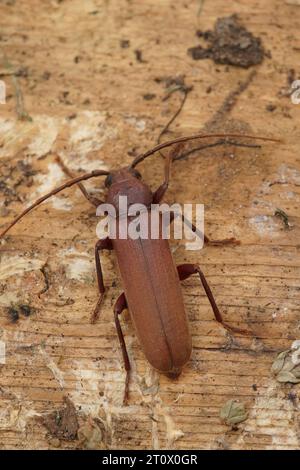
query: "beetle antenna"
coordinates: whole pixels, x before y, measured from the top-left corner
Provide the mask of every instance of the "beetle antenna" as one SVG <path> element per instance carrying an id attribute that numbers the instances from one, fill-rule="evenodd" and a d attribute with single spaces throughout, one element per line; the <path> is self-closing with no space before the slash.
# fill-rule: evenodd
<path id="1" fill-rule="evenodd" d="M 192 140 L 207 138 L 213 138 L 211 137 L 218 138 L 245 138 L 266 141 L 281 143 L 283 141 L 279 139 L 251 135 L 245 134 L 230 134 L 232 133 L 225 134 L 221 134 L 215 133 L 217 134 L 197 134 L 189 136 L 181 137 L 168 141 L 162 143 L 157 145 L 143 154 L 140 155 L 135 158 L 130 166 L 132 169 L 139 163 L 151 155 L 162 149 L 170 146 L 177 143 L 184 142 Z"/>
<path id="2" fill-rule="evenodd" d="M 9 225 L 0 235 L 0 239 L 21 219 L 28 213 L 33 209 L 49 198 L 65 189 L 74 185 L 81 181 L 87 180 L 91 178 L 104 175 L 108 175 L 109 173 L 108 171 L 100 170 L 94 170 L 94 171 L 82 175 L 69 180 L 64 183 L 47 194 L 36 200 L 32 205 L 27 208 L 12 221 Z"/>

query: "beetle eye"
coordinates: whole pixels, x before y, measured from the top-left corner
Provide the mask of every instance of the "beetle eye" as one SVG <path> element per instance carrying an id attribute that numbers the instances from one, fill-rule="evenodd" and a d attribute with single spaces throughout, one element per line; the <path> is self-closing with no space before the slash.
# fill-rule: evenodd
<path id="1" fill-rule="evenodd" d="M 139 171 L 135 169 L 133 169 L 133 174 L 137 179 L 141 179 L 142 177 Z"/>
<path id="2" fill-rule="evenodd" d="M 112 183 L 112 174 L 110 174 L 106 177 L 105 182 L 105 187 L 110 187 Z"/>

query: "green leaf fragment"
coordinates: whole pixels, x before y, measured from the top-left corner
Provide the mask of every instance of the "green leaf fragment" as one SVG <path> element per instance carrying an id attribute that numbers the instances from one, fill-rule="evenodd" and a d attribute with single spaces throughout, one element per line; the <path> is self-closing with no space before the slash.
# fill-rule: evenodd
<path id="1" fill-rule="evenodd" d="M 292 373 L 288 371 L 282 371 L 276 376 L 278 382 L 283 383 L 300 383 L 300 378 L 294 377 L 296 376 Z"/>
<path id="2" fill-rule="evenodd" d="M 300 366 L 298 366 L 294 368 L 292 372 L 293 374 L 296 378 L 300 378 Z"/>
<path id="3" fill-rule="evenodd" d="M 291 383 L 295 384 L 300 383 L 300 365 L 293 360 L 293 355 L 299 351 L 295 346 L 290 349 L 282 352 L 277 356 L 271 367 L 271 371 L 276 378 L 278 382 L 283 383 Z"/>
<path id="4" fill-rule="evenodd" d="M 295 365 L 292 361 L 290 357 L 287 357 L 285 360 L 285 362 L 282 368 L 282 371 L 292 371 L 294 369 Z"/>
<path id="5" fill-rule="evenodd" d="M 227 401 L 223 407 L 220 412 L 220 416 L 223 421 L 228 425 L 232 425 L 240 423 L 246 420 L 248 416 L 248 414 L 243 403 L 238 402 L 232 399 L 228 401 Z"/>
<path id="6" fill-rule="evenodd" d="M 280 372 L 284 365 L 285 359 L 289 352 L 290 352 L 289 350 L 279 353 L 273 364 L 271 368 L 272 373 L 275 375 L 276 375 Z"/>

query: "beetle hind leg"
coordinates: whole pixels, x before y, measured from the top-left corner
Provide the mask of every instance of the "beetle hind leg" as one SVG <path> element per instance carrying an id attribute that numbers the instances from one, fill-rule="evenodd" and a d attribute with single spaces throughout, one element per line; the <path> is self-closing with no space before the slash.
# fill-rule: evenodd
<path id="1" fill-rule="evenodd" d="M 119 316 L 127 307 L 127 303 L 126 298 L 123 292 L 118 298 L 115 304 L 114 309 L 114 315 L 115 323 L 120 344 L 122 352 L 123 359 L 124 365 L 126 372 L 125 386 L 123 402 L 126 406 L 128 402 L 129 392 L 129 388 L 130 372 L 131 368 L 129 359 L 123 334 L 119 318 Z"/>
<path id="2" fill-rule="evenodd" d="M 250 331 L 230 326 L 224 321 L 215 300 L 211 290 L 203 273 L 199 266 L 195 264 L 184 264 L 177 266 L 178 275 L 180 280 L 184 280 L 188 278 L 192 275 L 198 273 L 204 289 L 213 311 L 215 316 L 216 321 L 222 324 L 224 328 L 231 332 L 245 335 L 250 336 L 254 335 Z"/>

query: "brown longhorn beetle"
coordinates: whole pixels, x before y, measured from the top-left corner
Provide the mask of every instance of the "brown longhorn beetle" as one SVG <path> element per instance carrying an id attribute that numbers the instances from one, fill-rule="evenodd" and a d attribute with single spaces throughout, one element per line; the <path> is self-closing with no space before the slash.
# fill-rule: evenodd
<path id="1" fill-rule="evenodd" d="M 101 250 L 115 250 L 124 290 L 118 298 L 114 307 L 114 318 L 122 352 L 126 374 L 124 402 L 128 401 L 130 365 L 119 317 L 125 309 L 129 310 L 140 344 L 149 363 L 157 370 L 173 378 L 178 376 L 191 355 L 192 343 L 179 282 L 194 274 L 198 274 L 217 321 L 230 331 L 249 334 L 249 332 L 227 325 L 223 320 L 205 277 L 198 264 L 183 264 L 175 267 L 167 239 L 160 238 L 156 239 L 121 239 L 117 235 L 116 239 L 105 238 L 98 240 L 95 246 L 95 259 L 99 294 L 99 298 L 91 320 L 93 324 L 97 319 L 105 291 L 100 256 Z M 226 138 L 249 138 L 267 141 L 281 142 L 275 139 L 247 135 L 225 134 L 217 134 L 203 135 L 199 134 L 175 139 L 160 144 L 143 154 L 136 157 L 131 165 L 111 172 L 98 170 L 75 177 L 64 167 L 65 173 L 72 178 L 39 199 L 15 218 L 12 222 L 0 235 L 0 239 L 25 215 L 48 198 L 73 185 L 78 185 L 85 198 L 96 207 L 103 202 L 89 195 L 81 181 L 100 176 L 106 176 L 105 185 L 107 189 L 106 203 L 112 204 L 116 210 L 118 227 L 122 222 L 122 218 L 118 212 L 118 196 L 127 196 L 128 206 L 139 202 L 149 208 L 152 203 L 160 203 L 168 187 L 172 161 L 179 159 L 178 146 L 187 141 L 214 137 L 225 139 L 221 142 L 226 144 Z M 163 183 L 153 193 L 147 184 L 142 181 L 140 173 L 135 169 L 136 165 L 151 155 L 174 144 L 177 144 L 165 159 L 165 173 Z M 236 239 L 210 240 L 204 235 L 204 242 L 214 244 L 239 243 Z M 170 218 L 171 222 L 177 215 L 173 213 Z M 191 223 L 192 230 L 197 230 Z"/>

